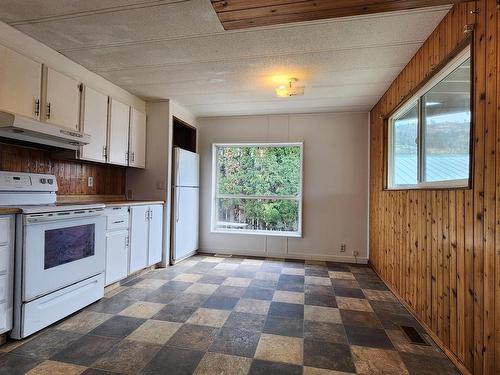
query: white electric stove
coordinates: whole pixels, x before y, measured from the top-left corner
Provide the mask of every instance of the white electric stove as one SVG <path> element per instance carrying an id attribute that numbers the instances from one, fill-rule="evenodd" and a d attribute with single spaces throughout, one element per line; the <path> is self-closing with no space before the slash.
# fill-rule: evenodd
<path id="1" fill-rule="evenodd" d="M 26 337 L 103 297 L 104 291 L 105 247 L 105 219 L 103 215 L 104 204 L 56 204 L 57 181 L 54 175 L 8 172 L 0 172 L 0 206 L 15 206 L 23 212 L 16 216 L 15 284 L 14 297 L 14 327 L 10 336 L 17 339 Z"/>

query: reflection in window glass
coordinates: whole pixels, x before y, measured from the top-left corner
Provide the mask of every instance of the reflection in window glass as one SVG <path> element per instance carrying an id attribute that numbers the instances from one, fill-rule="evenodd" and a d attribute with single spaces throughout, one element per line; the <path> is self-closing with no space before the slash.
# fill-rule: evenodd
<path id="1" fill-rule="evenodd" d="M 418 131 L 418 116 L 417 103 L 401 116 L 393 120 L 393 181 L 393 185 L 412 185 L 417 183 L 418 179 L 418 149 L 417 145 Z"/>
<path id="2" fill-rule="evenodd" d="M 470 58 L 435 86 L 423 96 L 423 106 L 425 115 L 423 120 L 424 126 L 424 141 L 423 145 L 424 153 L 424 177 L 426 182 L 467 179 L 469 175 L 470 125 L 471 120 L 470 101 Z"/>

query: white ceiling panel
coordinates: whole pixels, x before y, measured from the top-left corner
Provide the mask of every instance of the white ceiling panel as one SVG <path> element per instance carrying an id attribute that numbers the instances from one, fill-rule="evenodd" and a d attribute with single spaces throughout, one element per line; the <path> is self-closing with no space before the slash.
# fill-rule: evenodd
<path id="1" fill-rule="evenodd" d="M 49 42 L 49 46 L 59 51 L 70 48 L 78 48 L 88 46 L 103 46 L 111 44 L 133 42 L 165 38 L 221 32 L 223 29 L 209 1 L 201 0 L 194 0 L 186 2 L 164 3 L 154 3 L 144 7 L 119 10 L 112 13 L 99 13 L 65 19 L 49 20 L 44 22 L 19 24 L 15 27 L 37 39 Z"/>
<path id="2" fill-rule="evenodd" d="M 329 111 L 366 111 L 372 107 L 447 12 L 450 7 L 435 7 L 402 12 L 385 13 L 225 32 L 208 0 L 51 0 L 5 0 L 0 2 L 0 19 L 52 47 L 75 61 L 144 99 L 174 99 L 197 115 L 207 116 L 276 113 L 297 113 Z M 305 85 L 305 96 L 281 99 L 275 96 L 274 88 L 289 77 L 299 77 L 299 85 Z"/>
<path id="3" fill-rule="evenodd" d="M 100 12 L 112 12 L 117 9 L 121 9 L 129 7 L 140 7 L 163 3 L 170 3 L 179 2 L 179 0 L 2 0 L 0 3 L 0 19 L 4 22 L 8 23 L 21 22 L 37 21 L 49 18 L 68 17 L 74 17 L 81 14 Z"/>

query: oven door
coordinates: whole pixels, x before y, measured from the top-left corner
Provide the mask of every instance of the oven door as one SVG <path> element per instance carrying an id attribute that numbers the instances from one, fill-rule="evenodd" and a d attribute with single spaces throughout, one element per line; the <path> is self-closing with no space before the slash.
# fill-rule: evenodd
<path id="1" fill-rule="evenodd" d="M 23 272 L 23 301 L 27 302 L 44 295 L 103 272 L 105 267 L 105 218 L 102 214 L 102 210 L 91 210 L 70 211 L 40 214 L 24 215 Z"/>

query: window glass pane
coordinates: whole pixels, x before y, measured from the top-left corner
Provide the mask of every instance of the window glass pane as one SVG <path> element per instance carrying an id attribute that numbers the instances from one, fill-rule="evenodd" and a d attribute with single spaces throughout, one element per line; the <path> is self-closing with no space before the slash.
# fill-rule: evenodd
<path id="1" fill-rule="evenodd" d="M 213 229 L 220 231 L 247 232 L 271 232 L 286 235 L 296 234 L 300 233 L 300 227 L 302 155 L 302 147 L 296 144 L 250 145 L 215 145 L 215 188 L 213 222 Z"/>
<path id="2" fill-rule="evenodd" d="M 217 157 L 217 188 L 219 194 L 274 196 L 297 196 L 300 192 L 300 182 L 301 148 L 297 146 L 269 147 L 243 146 L 233 147 L 221 146 L 216 149 Z"/>
<path id="3" fill-rule="evenodd" d="M 418 173 L 418 149 L 417 145 L 418 131 L 418 111 L 416 102 L 407 112 L 393 120 L 393 150 L 392 154 L 393 158 L 392 176 L 393 180 L 392 183 L 394 186 L 399 185 L 413 185 L 417 183 Z"/>
<path id="4" fill-rule="evenodd" d="M 424 180 L 428 182 L 467 179 L 469 174 L 470 128 L 471 117 L 470 104 L 470 92 L 471 88 L 470 75 L 470 58 L 455 70 L 423 96 L 424 118 Z"/>
<path id="5" fill-rule="evenodd" d="M 294 232 L 298 232 L 299 204 L 299 200 L 281 200 L 277 199 L 273 200 L 268 199 L 264 200 L 256 199 L 237 199 L 217 198 L 216 203 L 217 208 L 215 227 L 216 229 L 253 231 Z"/>

